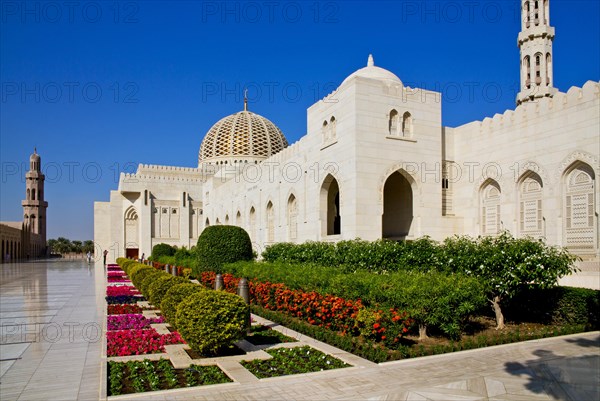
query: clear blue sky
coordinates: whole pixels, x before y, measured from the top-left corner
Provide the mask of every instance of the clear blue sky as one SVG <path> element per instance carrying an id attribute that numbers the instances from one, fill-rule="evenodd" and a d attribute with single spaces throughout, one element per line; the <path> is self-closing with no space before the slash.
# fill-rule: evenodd
<path id="1" fill-rule="evenodd" d="M 19 221 L 22 217 L 21 200 L 24 196 L 24 176 L 29 156 L 37 145 L 45 171 L 49 238 L 93 239 L 93 202 L 109 200 L 109 190 L 117 188 L 119 171 L 133 172 L 138 163 L 195 166 L 202 137 L 217 120 L 242 108 L 242 88 L 249 87 L 250 109 L 276 122 L 291 143 L 299 139 L 306 131 L 306 108 L 338 86 L 347 75 L 366 65 L 368 53 L 374 54 L 375 64 L 392 71 L 408 85 L 443 92 L 443 125 L 456 126 L 513 108 L 519 77 L 519 53 L 516 40 L 520 27 L 519 1 L 293 1 L 241 2 L 201 1 L 104 1 L 58 2 L 1 0 L 0 79 L 2 83 L 0 121 L 1 173 L 0 220 Z M 565 92 L 570 86 L 581 86 L 588 80 L 600 81 L 600 9 L 598 1 L 551 0 L 551 25 L 555 27 L 554 56 L 555 86 Z"/>

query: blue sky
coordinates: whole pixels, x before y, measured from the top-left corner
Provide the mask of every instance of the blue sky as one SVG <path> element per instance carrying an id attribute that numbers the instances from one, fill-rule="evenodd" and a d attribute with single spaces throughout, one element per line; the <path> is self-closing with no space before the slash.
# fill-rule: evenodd
<path id="1" fill-rule="evenodd" d="M 191 1 L 67 1 L 0 1 L 0 80 L 2 85 L 0 109 L 0 155 L 1 161 L 0 220 L 17 221 L 23 216 L 20 202 L 24 195 L 24 176 L 34 145 L 38 148 L 46 175 L 46 198 L 48 202 L 48 238 L 93 239 L 93 201 L 108 201 L 110 189 L 117 189 L 119 171 L 133 172 L 138 163 L 196 166 L 198 149 L 206 132 L 218 119 L 243 109 L 243 87 L 249 87 L 249 109 L 277 123 L 291 143 L 306 133 L 306 109 L 340 84 L 347 75 L 365 66 L 369 52 L 373 54 L 376 65 L 393 71 L 407 85 L 442 91 L 443 125 L 456 126 L 513 108 L 519 80 L 519 53 L 516 40 L 520 27 L 519 1 L 282 1 L 251 2 Z M 600 1 L 551 0 L 550 21 L 555 28 L 554 55 L 555 86 L 565 92 L 570 86 L 581 86 L 588 80 L 600 81 Z"/>

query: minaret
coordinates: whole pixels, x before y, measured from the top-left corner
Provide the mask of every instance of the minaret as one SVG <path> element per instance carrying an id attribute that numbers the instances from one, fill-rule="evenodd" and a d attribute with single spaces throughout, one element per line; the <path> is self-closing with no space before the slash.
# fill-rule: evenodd
<path id="1" fill-rule="evenodd" d="M 30 157 L 30 169 L 26 174 L 26 199 L 21 202 L 24 210 L 24 224 L 29 227 L 30 232 L 41 236 L 42 243 L 46 244 L 46 211 L 48 204 L 44 199 L 44 184 L 45 176 L 41 172 L 41 159 L 35 148 L 33 153 Z"/>
<path id="2" fill-rule="evenodd" d="M 517 104 L 545 97 L 551 97 L 558 91 L 553 87 L 552 46 L 556 30 L 550 26 L 549 15 L 549 0 L 521 0 L 522 6 L 522 29 L 518 36 L 518 45 L 520 49 L 520 59 L 521 81 L 520 91 L 517 97 Z"/>

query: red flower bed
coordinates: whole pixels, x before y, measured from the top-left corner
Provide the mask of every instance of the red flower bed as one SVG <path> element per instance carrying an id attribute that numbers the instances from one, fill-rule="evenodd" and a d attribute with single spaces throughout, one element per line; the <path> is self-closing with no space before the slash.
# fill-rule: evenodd
<path id="1" fill-rule="evenodd" d="M 323 295 L 317 292 L 307 292 L 300 290 L 292 290 L 282 283 L 259 282 L 250 279 L 249 286 L 251 302 L 267 309 L 283 312 L 304 320 L 311 324 L 342 332 L 357 335 L 359 326 L 356 320 L 359 310 L 365 308 L 361 300 L 350 300 L 331 295 Z M 406 312 L 391 309 L 387 311 L 373 311 L 375 319 L 370 337 L 377 341 L 388 342 L 397 342 L 408 330 L 413 323 Z M 236 293 L 239 279 L 230 274 L 223 274 L 224 287 L 226 291 Z M 216 273 L 212 272 L 202 272 L 200 279 L 201 283 L 208 287 L 214 288 Z"/>
<path id="2" fill-rule="evenodd" d="M 130 314 L 137 314 L 142 313 L 142 309 L 140 306 L 133 304 L 108 304 L 107 315 Z"/>
<path id="3" fill-rule="evenodd" d="M 130 296 L 139 295 L 140 293 L 136 288 L 132 286 L 123 285 L 121 286 L 108 286 L 106 292 L 108 297 L 109 296 Z"/>
<path id="4" fill-rule="evenodd" d="M 161 335 L 153 329 L 133 329 L 129 330 L 109 331 L 106 333 L 107 337 L 107 356 L 121 356 L 138 355 L 164 352 L 164 345 L 184 343 L 179 333 L 175 332 L 169 334 Z"/>

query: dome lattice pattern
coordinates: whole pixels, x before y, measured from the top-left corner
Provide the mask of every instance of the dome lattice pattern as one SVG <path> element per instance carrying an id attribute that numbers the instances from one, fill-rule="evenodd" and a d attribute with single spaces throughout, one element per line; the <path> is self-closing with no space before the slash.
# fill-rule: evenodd
<path id="1" fill-rule="evenodd" d="M 217 122 L 208 132 L 201 145 L 199 155 L 199 164 L 232 159 L 243 161 L 253 160 L 253 161 L 265 159 L 287 147 L 288 143 L 281 130 L 266 118 L 248 111 L 242 111 L 226 117 Z"/>

